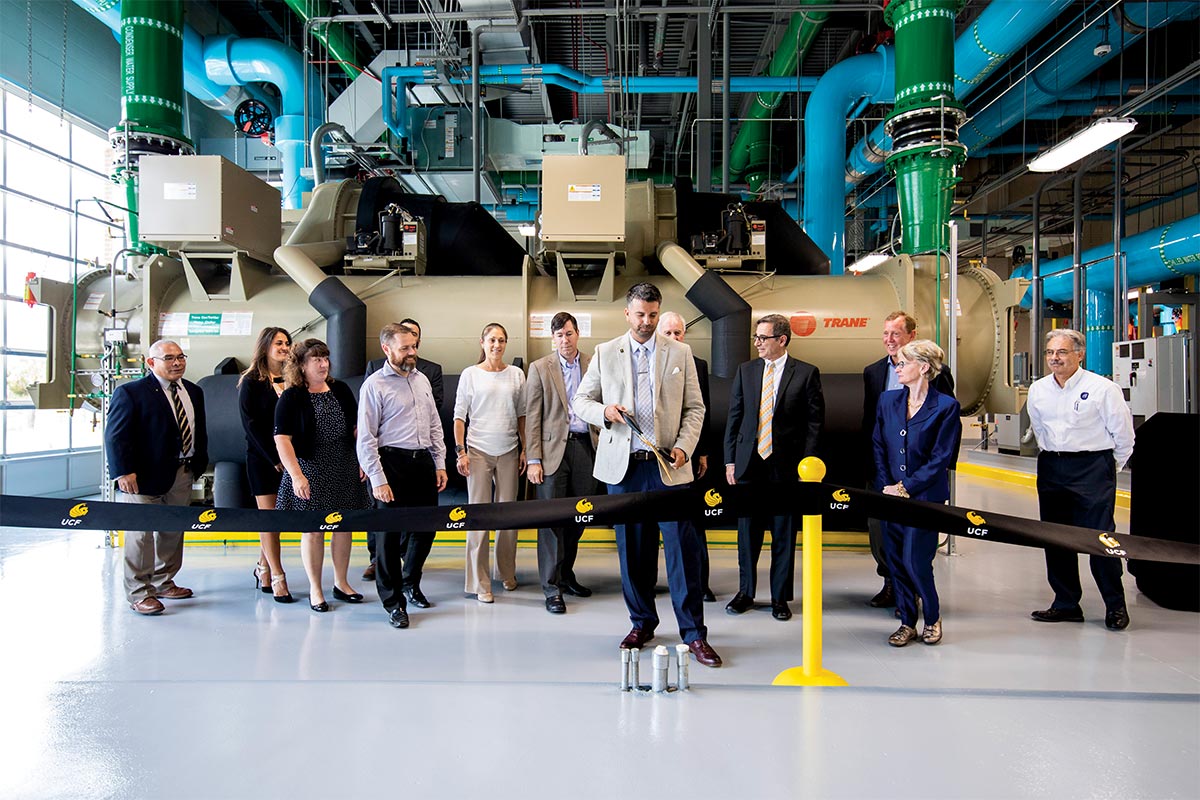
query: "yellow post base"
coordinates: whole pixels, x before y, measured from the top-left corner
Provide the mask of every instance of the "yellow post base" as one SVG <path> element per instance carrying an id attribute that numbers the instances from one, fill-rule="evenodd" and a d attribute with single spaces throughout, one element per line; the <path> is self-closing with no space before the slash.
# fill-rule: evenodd
<path id="1" fill-rule="evenodd" d="M 847 681 L 832 671 L 822 669 L 811 675 L 807 675 L 803 667 L 795 667 L 784 670 L 773 679 L 772 685 L 779 686 L 848 686 Z"/>

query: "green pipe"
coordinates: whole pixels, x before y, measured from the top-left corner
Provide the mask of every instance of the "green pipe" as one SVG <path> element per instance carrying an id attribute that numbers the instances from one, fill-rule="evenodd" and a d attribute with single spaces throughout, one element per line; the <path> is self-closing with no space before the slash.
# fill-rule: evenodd
<path id="1" fill-rule="evenodd" d="M 316 37 L 325 47 L 331 58 L 335 60 L 344 73 L 352 79 L 356 78 L 363 72 L 359 67 L 357 51 L 353 38 L 347 34 L 343 24 L 327 25 L 314 26 L 313 32 Z M 306 24 L 311 17 L 325 17 L 332 16 L 328 0 L 285 0 L 287 6 Z"/>
<path id="2" fill-rule="evenodd" d="M 731 178 L 746 173 L 751 190 L 757 190 L 768 176 L 763 166 L 771 161 L 770 124 L 763 121 L 773 115 L 783 98 L 783 92 L 759 92 L 743 118 L 729 152 L 729 159 Z M 827 11 L 794 12 L 767 71 L 767 77 L 781 77 L 795 75 L 799 66 L 829 15 Z M 827 0 L 801 0 L 801 6 L 822 3 Z"/>
<path id="3" fill-rule="evenodd" d="M 953 200 L 958 168 L 966 159 L 966 149 L 958 143 L 957 128 L 966 114 L 954 96 L 954 75 L 955 17 L 964 0 L 894 0 L 884 11 L 885 20 L 895 31 L 896 103 L 884 124 L 896 143 L 885 165 L 896 180 L 902 228 L 900 252 L 912 254 L 945 249 L 945 227 Z"/>

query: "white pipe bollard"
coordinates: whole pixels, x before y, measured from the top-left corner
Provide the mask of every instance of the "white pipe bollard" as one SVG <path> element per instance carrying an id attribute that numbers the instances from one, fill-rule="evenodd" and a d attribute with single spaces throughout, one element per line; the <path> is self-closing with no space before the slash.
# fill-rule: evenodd
<path id="1" fill-rule="evenodd" d="M 624 692 L 630 691 L 630 685 L 631 655 L 630 651 L 623 648 L 620 652 L 622 665 L 621 672 L 621 677 L 620 690 Z"/>
<path id="2" fill-rule="evenodd" d="M 640 690 L 639 662 L 640 658 L 640 649 L 633 648 L 628 651 L 630 654 L 630 682 L 632 690 L 636 691 Z"/>
<path id="3" fill-rule="evenodd" d="M 668 648 L 664 645 L 658 645 L 653 652 L 653 665 L 654 671 L 652 688 L 654 692 L 666 692 L 668 689 L 668 673 L 670 660 Z"/>
<path id="4" fill-rule="evenodd" d="M 686 692 L 689 688 L 689 678 L 690 648 L 685 644 L 677 644 L 675 647 L 676 651 L 677 669 L 677 690 Z"/>

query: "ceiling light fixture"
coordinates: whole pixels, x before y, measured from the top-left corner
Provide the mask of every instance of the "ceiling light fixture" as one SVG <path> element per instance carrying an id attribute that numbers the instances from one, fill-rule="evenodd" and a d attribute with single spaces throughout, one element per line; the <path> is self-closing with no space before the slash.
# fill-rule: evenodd
<path id="1" fill-rule="evenodd" d="M 1083 130 L 1075 134 L 1031 160 L 1028 165 L 1029 171 L 1042 173 L 1055 172 L 1071 165 L 1133 131 L 1137 124 L 1135 119 L 1106 117 L 1097 120 Z"/>
<path id="2" fill-rule="evenodd" d="M 858 273 L 866 272 L 883 263 L 892 257 L 884 253 L 869 253 L 860 257 L 848 267 L 848 271 Z"/>

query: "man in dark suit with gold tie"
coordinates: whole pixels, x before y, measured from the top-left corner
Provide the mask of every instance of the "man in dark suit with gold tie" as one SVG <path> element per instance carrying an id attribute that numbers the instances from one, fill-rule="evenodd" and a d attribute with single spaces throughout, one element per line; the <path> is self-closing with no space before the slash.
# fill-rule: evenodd
<path id="1" fill-rule="evenodd" d="M 753 341 L 760 357 L 740 366 L 733 382 L 725 438 L 726 481 L 730 484 L 798 480 L 797 467 L 802 458 L 816 454 L 824 420 L 824 404 L 818 368 L 788 355 L 787 347 L 791 337 L 790 321 L 780 314 L 770 314 L 758 320 Z M 788 603 L 793 597 L 796 531 L 792 514 L 769 518 L 772 535 L 770 580 L 773 618 L 784 622 L 792 616 Z M 754 607 L 758 559 L 769 519 L 759 516 L 739 519 L 738 541 L 739 591 L 725 608 L 729 614 L 740 614 Z"/>
<path id="2" fill-rule="evenodd" d="M 119 386 L 112 397 L 105 434 L 109 473 L 118 484 L 117 502 L 188 506 L 193 480 L 203 474 L 208 465 L 207 442 L 203 391 L 196 385 L 183 379 L 187 357 L 176 342 L 161 339 L 150 346 L 145 359 L 151 375 Z M 173 582 L 182 564 L 184 534 L 180 531 L 124 531 L 124 585 L 132 610 L 143 615 L 158 615 L 164 610 L 161 599 L 186 599 L 194 592 Z"/>

